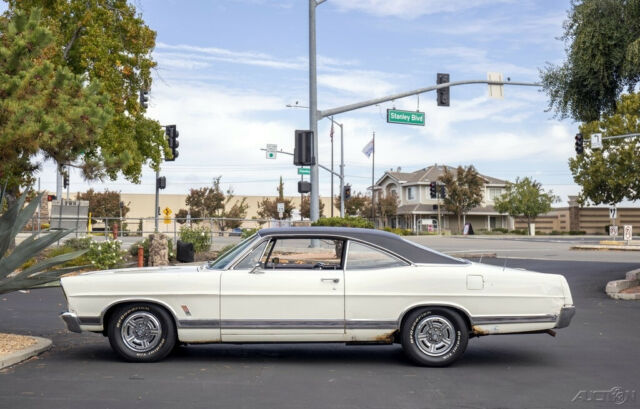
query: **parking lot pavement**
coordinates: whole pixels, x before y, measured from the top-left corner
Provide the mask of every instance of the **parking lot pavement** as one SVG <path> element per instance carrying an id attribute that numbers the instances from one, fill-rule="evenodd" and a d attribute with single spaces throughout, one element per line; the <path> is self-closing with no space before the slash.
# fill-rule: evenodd
<path id="1" fill-rule="evenodd" d="M 347 346 L 340 344 L 228 345 L 204 345 L 183 347 L 165 361 L 153 364 L 130 364 L 118 360 L 102 335 L 67 333 L 57 315 L 65 307 L 61 289 L 53 288 L 0 296 L 0 331 L 43 336 L 53 339 L 55 347 L 38 358 L 0 372 L 0 408 L 206 408 L 485 408 L 489 407 L 532 408 L 637 407 L 637 401 L 623 404 L 586 402 L 585 398 L 590 390 L 608 390 L 615 386 L 639 393 L 637 343 L 640 338 L 640 303 L 608 299 L 603 290 L 607 282 L 628 270 L 640 267 L 640 263 L 604 263 L 510 259 L 510 266 L 566 275 L 571 287 L 577 312 L 570 327 L 559 330 L 556 339 L 544 334 L 491 336 L 472 339 L 463 358 L 450 368 L 422 368 L 413 366 L 405 359 L 399 346 Z M 483 261 L 502 265 L 503 260 L 491 259 Z"/>

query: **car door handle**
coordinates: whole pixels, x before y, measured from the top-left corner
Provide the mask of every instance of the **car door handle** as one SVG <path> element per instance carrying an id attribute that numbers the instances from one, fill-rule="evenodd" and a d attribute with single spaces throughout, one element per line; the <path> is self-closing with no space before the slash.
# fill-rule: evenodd
<path id="1" fill-rule="evenodd" d="M 338 278 L 321 278 L 321 281 L 324 282 L 328 282 L 339 283 L 340 279 Z"/>

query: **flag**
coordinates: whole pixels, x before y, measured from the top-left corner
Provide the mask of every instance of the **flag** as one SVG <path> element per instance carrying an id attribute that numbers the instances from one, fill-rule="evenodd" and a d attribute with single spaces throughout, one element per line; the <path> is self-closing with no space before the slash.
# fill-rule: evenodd
<path id="1" fill-rule="evenodd" d="M 369 158 L 374 151 L 374 141 L 373 138 L 370 142 L 365 145 L 365 146 L 362 150 L 363 153 Z"/>
<path id="2" fill-rule="evenodd" d="M 331 125 L 330 135 L 330 139 L 333 143 L 334 129 L 334 124 L 332 120 Z"/>

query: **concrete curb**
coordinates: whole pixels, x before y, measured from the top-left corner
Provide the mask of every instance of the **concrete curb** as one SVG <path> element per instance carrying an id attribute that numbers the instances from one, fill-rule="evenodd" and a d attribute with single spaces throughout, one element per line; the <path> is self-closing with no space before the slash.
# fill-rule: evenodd
<path id="1" fill-rule="evenodd" d="M 626 273 L 625 279 L 621 280 L 616 280 L 608 282 L 606 286 L 605 290 L 608 296 L 615 299 L 630 300 L 640 300 L 640 293 L 626 294 L 628 293 L 621 293 L 622 290 L 640 285 L 640 269 L 636 269 Z"/>
<path id="2" fill-rule="evenodd" d="M 52 345 L 52 341 L 49 339 L 38 337 L 32 336 L 32 338 L 36 339 L 37 343 L 26 348 L 7 355 L 0 357 L 0 370 L 5 368 L 16 364 L 39 354 L 49 349 Z"/>
<path id="3" fill-rule="evenodd" d="M 588 245 L 576 245 L 569 248 L 572 250 L 602 250 L 609 251 L 607 250 L 620 251 L 640 251 L 640 246 L 636 245 L 600 245 L 602 244 L 594 245 Z"/>

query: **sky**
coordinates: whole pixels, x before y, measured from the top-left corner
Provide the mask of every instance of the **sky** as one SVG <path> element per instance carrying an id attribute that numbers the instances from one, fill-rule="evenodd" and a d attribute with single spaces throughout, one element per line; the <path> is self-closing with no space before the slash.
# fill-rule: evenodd
<path id="1" fill-rule="evenodd" d="M 168 179 L 166 193 L 187 193 L 189 189 L 211 185 L 213 178 L 222 174 L 223 186 L 243 195 L 274 195 L 280 175 L 285 182 L 285 194 L 296 195 L 298 177 L 290 156 L 280 155 L 269 161 L 261 149 L 269 143 L 289 152 L 293 149 L 294 129 L 309 129 L 308 109 L 285 107 L 288 103 L 308 107 L 308 2 L 304 0 L 224 0 L 206 1 L 136 0 L 132 2 L 158 37 L 153 57 L 158 62 L 150 95 L 148 115 L 164 124 L 176 124 L 180 134 L 179 158 L 163 164 L 161 173 Z M 318 108 L 325 109 L 433 85 L 439 72 L 450 74 L 451 81 L 486 79 L 488 71 L 499 72 L 513 81 L 539 81 L 539 70 L 549 63 L 558 64 L 564 60 L 564 43 L 559 39 L 570 4 L 568 0 L 328 0 L 317 7 Z M 454 166 L 473 164 L 480 173 L 510 181 L 529 175 L 560 196 L 564 205 L 568 195 L 578 193 L 568 168 L 568 158 L 574 155 L 574 137 L 578 126 L 570 119 L 559 121 L 547 109 L 547 96 L 536 87 L 505 86 L 503 99 L 489 98 L 487 85 L 468 85 L 451 88 L 451 107 L 436 107 L 436 93 L 426 93 L 342 114 L 334 118 L 344 126 L 345 180 L 357 191 L 365 191 L 371 180 L 371 161 L 361 151 L 376 132 L 375 179 L 391 168 L 410 172 L 436 163 Z M 85 183 L 78 174 L 71 174 L 71 191 L 106 188 L 123 192 L 154 193 L 154 173 L 147 167 L 138 186 L 121 179 L 102 183 Z M 426 126 L 386 124 L 386 108 L 426 111 Z M 330 121 L 319 122 L 319 162 L 331 166 Z M 56 189 L 51 164 L 46 164 L 40 176 L 43 189 Z M 320 169 L 320 195 L 330 195 L 330 176 Z M 339 164 L 339 128 L 334 129 L 335 169 Z"/>

